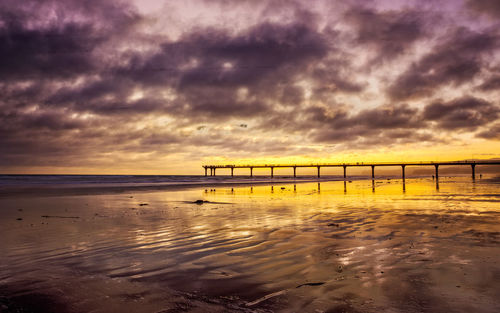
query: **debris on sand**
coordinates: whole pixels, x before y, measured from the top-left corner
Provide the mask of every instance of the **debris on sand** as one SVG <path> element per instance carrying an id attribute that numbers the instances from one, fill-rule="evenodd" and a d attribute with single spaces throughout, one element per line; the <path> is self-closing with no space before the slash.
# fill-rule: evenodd
<path id="1" fill-rule="evenodd" d="M 303 286 L 319 286 L 325 284 L 325 282 L 313 282 L 311 283 L 306 283 L 298 285 L 296 288 L 299 288 Z"/>
<path id="2" fill-rule="evenodd" d="M 55 216 L 47 215 L 43 215 L 40 217 L 47 218 L 67 218 L 74 219 L 78 219 L 81 217 L 75 216 L 57 216 L 53 215 Z"/>
<path id="3" fill-rule="evenodd" d="M 201 204 L 205 203 L 209 203 L 209 201 L 199 199 L 193 202 L 193 203 L 201 205 Z"/>
<path id="4" fill-rule="evenodd" d="M 282 295 L 287 293 L 287 290 L 282 290 L 277 292 L 269 294 L 254 301 L 246 303 L 246 305 L 247 307 L 256 305 L 257 304 L 264 301 L 277 296 Z"/>
<path id="5" fill-rule="evenodd" d="M 340 227 L 340 224 L 336 223 L 330 223 L 326 226 L 333 226 Z"/>
<path id="6" fill-rule="evenodd" d="M 16 220 L 20 221 L 24 219 L 21 218 L 17 218 Z"/>
<path id="7" fill-rule="evenodd" d="M 146 206 L 149 204 L 147 203 L 140 203 L 139 206 Z"/>

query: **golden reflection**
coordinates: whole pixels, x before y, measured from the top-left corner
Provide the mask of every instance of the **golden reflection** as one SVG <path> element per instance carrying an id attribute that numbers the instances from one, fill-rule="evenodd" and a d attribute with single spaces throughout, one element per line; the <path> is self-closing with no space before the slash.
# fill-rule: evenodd
<path id="1" fill-rule="evenodd" d="M 495 279 L 483 274 L 496 269 L 497 259 L 492 257 L 500 253 L 498 245 L 498 185 L 471 181 L 470 177 L 441 177 L 439 181 L 428 178 L 363 180 L 298 183 L 207 187 L 173 191 L 137 192 L 132 195 L 126 194 L 62 197 L 9 201 L 0 199 L 5 218 L 0 228 L 4 233 L 2 247 L 7 253 L 0 255 L 0 264 L 12 264 L 20 267 L 3 275 L 11 277 L 18 275 L 42 275 L 47 268 L 51 270 L 59 263 L 64 270 L 76 265 L 91 272 L 125 279 L 146 278 L 150 281 L 177 286 L 190 283 L 188 290 L 201 290 L 201 294 L 227 284 L 231 288 L 248 281 L 269 293 L 287 290 L 293 295 L 288 301 L 301 301 L 309 296 L 329 304 L 340 295 L 353 294 L 361 300 L 383 301 L 387 286 L 411 288 L 419 287 L 423 281 L 441 290 L 459 285 L 468 290 L 483 290 L 479 283 L 498 284 Z M 23 226 L 23 222 L 31 223 L 40 218 L 40 209 L 47 215 L 62 215 L 67 213 L 57 211 L 63 205 L 71 210 L 68 214 L 81 217 L 71 224 L 67 219 L 51 220 L 49 225 Z M 463 272 L 475 277 L 470 280 L 467 275 L 449 275 Z M 322 283 L 298 288 L 305 283 Z M 83 248 L 76 243 L 85 241 Z M 24 220 L 16 220 L 22 213 Z M 22 205 L 24 214 L 17 210 Z"/>

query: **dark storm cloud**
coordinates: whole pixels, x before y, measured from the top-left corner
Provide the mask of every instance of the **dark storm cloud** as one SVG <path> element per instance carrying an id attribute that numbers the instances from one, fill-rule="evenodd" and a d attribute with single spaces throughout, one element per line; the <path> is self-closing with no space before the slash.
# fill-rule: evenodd
<path id="1" fill-rule="evenodd" d="M 466 4 L 468 8 L 469 8 L 477 12 L 489 15 L 492 17 L 496 18 L 500 18 L 500 2 L 496 0 L 467 0 Z"/>
<path id="2" fill-rule="evenodd" d="M 339 73 L 338 68 L 347 68 L 350 66 L 343 64 L 339 64 L 336 62 L 326 62 L 326 66 L 313 69 L 312 76 L 316 83 L 317 83 L 317 87 L 315 89 L 314 96 L 320 99 L 323 93 L 334 94 L 338 92 L 351 93 L 358 93 L 364 90 L 365 85 L 354 80 L 344 77 Z"/>
<path id="3" fill-rule="evenodd" d="M 138 18 L 127 6 L 115 4 L 111 2 L 89 1 L 82 3 L 78 1 L 15 1 L 7 0 L 0 4 L 0 67 L 0 79 L 9 80 L 34 78 L 39 79 L 66 78 L 88 73 L 96 69 L 96 60 L 92 55 L 96 47 L 116 32 L 121 31 L 128 25 L 135 23 Z M 103 12 L 107 13 L 104 20 Z"/>
<path id="4" fill-rule="evenodd" d="M 424 119 L 436 122 L 439 128 L 450 129 L 474 129 L 480 126 L 484 126 L 497 119 L 500 112 L 500 107 L 482 99 L 471 97 L 463 97 L 447 102 L 435 102 L 426 106 L 423 112 Z"/>
<path id="5" fill-rule="evenodd" d="M 414 130 L 423 126 L 424 122 L 422 121 L 418 110 L 410 107 L 406 104 L 398 105 L 387 105 L 371 109 L 363 110 L 356 114 L 351 116 L 342 111 L 333 113 L 323 108 L 311 108 L 309 111 L 311 114 L 307 123 L 314 126 L 314 130 L 311 135 L 314 140 L 318 142 L 349 142 L 353 143 L 358 140 L 368 140 L 368 138 L 379 138 L 372 144 L 374 145 L 381 142 L 380 138 L 390 138 L 394 139 L 398 134 L 406 140 L 410 140 L 416 136 L 420 136 L 420 134 Z M 318 122 L 323 125 L 313 125 Z M 413 132 L 408 130 L 413 128 Z"/>
<path id="6" fill-rule="evenodd" d="M 283 87 L 281 97 L 279 98 L 279 102 L 284 105 L 298 106 L 302 104 L 305 99 L 304 96 L 304 91 L 302 87 L 298 86 L 291 85 L 287 85 Z"/>
<path id="7" fill-rule="evenodd" d="M 484 58 L 495 51 L 498 47 L 498 34 L 494 31 L 474 32 L 465 28 L 460 28 L 449 34 L 447 34 L 442 43 L 437 45 L 433 50 L 417 62 L 413 64 L 397 78 L 389 88 L 388 93 L 392 99 L 398 100 L 431 96 L 440 87 L 444 85 L 458 86 L 470 80 L 479 74 L 485 62 Z"/>
<path id="8" fill-rule="evenodd" d="M 292 75 L 307 65 L 309 61 L 321 58 L 327 54 L 328 48 L 324 36 L 304 24 L 280 24 L 264 23 L 255 26 L 243 33 L 235 36 L 224 30 L 208 29 L 201 29 L 185 35 L 180 39 L 174 42 L 166 42 L 161 45 L 161 51 L 151 56 L 144 58 L 138 56 L 131 61 L 128 68 L 122 69 L 122 73 L 130 75 L 134 80 L 149 84 L 165 85 L 176 84 L 181 90 L 203 86 L 232 87 L 253 85 L 270 76 L 285 75 Z"/>
<path id="9" fill-rule="evenodd" d="M 0 64 L 0 79 L 24 79 L 32 77 L 66 77 L 91 71 L 94 66 L 92 61 L 86 54 L 90 52 L 99 38 L 92 38 L 91 25 L 65 25 L 64 29 L 34 30 L 26 29 L 17 21 L 7 21 L 7 27 L 0 30 Z"/>
<path id="10" fill-rule="evenodd" d="M 260 126 L 265 129 L 286 129 L 288 133 L 301 133 L 307 135 L 313 142 L 324 143 L 349 143 L 354 145 L 356 141 L 368 143 L 369 138 L 374 138 L 373 145 L 381 144 L 385 139 L 390 138 L 392 142 L 401 141 L 409 142 L 421 139 L 430 140 L 431 135 L 423 136 L 418 130 L 426 125 L 419 110 L 406 104 L 385 105 L 371 109 L 362 110 L 355 114 L 351 114 L 347 106 L 328 107 L 322 106 L 313 106 L 279 116 L 270 115 Z"/>
<path id="11" fill-rule="evenodd" d="M 214 36 L 209 33 L 194 36 L 190 38 L 191 42 L 196 44 L 197 50 L 202 53 L 198 57 L 202 60 L 200 67 L 187 71 L 183 76 L 180 83 L 180 88 L 203 85 L 219 85 L 227 86 L 250 85 L 270 75 L 274 76 L 282 70 L 283 74 L 292 75 L 310 62 L 323 57 L 327 54 L 326 38 L 314 30 L 303 24 L 284 25 L 265 23 L 256 26 L 245 34 L 231 38 L 226 36 Z M 221 71 L 213 71 L 210 67 L 218 67 L 223 69 L 225 64 L 229 63 L 231 67 Z"/>
<path id="12" fill-rule="evenodd" d="M 375 108 L 363 110 L 356 114 L 351 116 L 344 110 L 336 110 L 332 111 L 324 107 L 312 107 L 307 110 L 308 118 L 309 123 L 319 122 L 335 128 L 345 128 L 358 127 L 370 129 L 408 128 L 416 128 L 422 126 L 417 109 L 409 107 L 407 104 L 400 104 L 398 105 L 386 105 Z"/>
<path id="13" fill-rule="evenodd" d="M 77 112 L 90 112 L 104 115 L 117 114 L 123 115 L 144 114 L 157 111 L 159 112 L 172 109 L 171 104 L 158 96 L 156 90 L 144 90 L 147 96 L 134 99 L 129 98 L 134 94 L 135 84 L 128 80 L 106 75 L 103 75 L 103 79 L 88 84 L 78 88 L 61 88 L 48 97 L 44 99 L 45 106 L 54 107 L 65 107 Z"/>
<path id="14" fill-rule="evenodd" d="M 409 107 L 407 104 L 401 104 L 399 105 L 383 106 L 373 109 L 361 111 L 359 114 L 352 119 L 351 123 L 356 124 L 364 124 L 366 127 L 374 129 L 412 128 L 417 128 L 423 126 L 422 122 L 419 117 L 417 109 Z"/>
<path id="15" fill-rule="evenodd" d="M 78 103 L 78 102 L 87 103 L 95 99 L 99 99 L 108 95 L 112 94 L 119 97 L 127 97 L 130 93 L 134 85 L 129 81 L 113 77 L 106 77 L 97 81 L 87 83 L 82 86 L 76 88 L 66 87 L 59 88 L 56 92 L 46 99 L 46 103 L 50 105 Z"/>
<path id="16" fill-rule="evenodd" d="M 0 112 L 0 121 L 2 121 L 0 128 L 4 132 L 13 131 L 24 128 L 56 130 L 67 130 L 79 128 L 82 128 L 88 125 L 79 120 L 69 118 L 65 112 L 57 111 L 41 111 L 37 110 L 37 111 L 23 113 L 14 111 L 10 112 Z"/>
<path id="17" fill-rule="evenodd" d="M 424 36 L 427 21 L 433 15 L 429 12 L 425 12 L 412 10 L 392 11 L 383 11 L 379 12 L 375 9 L 359 7 L 354 7 L 346 13 L 345 19 L 353 25 L 357 33 L 355 39 L 357 44 L 370 46 L 376 49 L 378 53 L 376 59 L 382 60 L 391 59 L 405 52 L 408 47 Z"/>
<path id="18" fill-rule="evenodd" d="M 217 119 L 225 119 L 237 116 L 252 116 L 266 111 L 266 100 L 272 101 L 281 100 L 285 104 L 299 105 L 303 99 L 301 87 L 293 86 L 297 75 L 302 75 L 315 60 L 321 60 L 328 52 L 327 40 L 323 35 L 303 24 L 277 24 L 263 23 L 234 36 L 225 30 L 198 29 L 175 41 L 167 41 L 160 44 L 160 51 L 151 55 L 134 53 L 129 59 L 127 65 L 108 69 L 100 74 L 100 78 L 81 86 L 61 88 L 45 100 L 49 105 L 71 105 L 77 110 L 114 113 L 144 112 L 161 110 L 194 117 L 200 114 Z M 153 99 L 142 100 L 140 107 L 127 99 L 133 94 L 134 87 L 139 87 L 148 91 L 146 97 L 150 98 L 164 87 L 172 88 L 176 95 L 176 101 L 163 102 Z M 258 96 L 259 100 L 250 100 L 238 98 L 237 87 L 245 87 L 254 98 Z"/>
<path id="19" fill-rule="evenodd" d="M 483 131 L 479 132 L 476 136 L 481 138 L 488 139 L 493 139 L 500 140 L 500 123 L 496 123 L 498 124 L 495 124 Z"/>
<path id="20" fill-rule="evenodd" d="M 500 75 L 495 75 L 485 80 L 482 84 L 478 86 L 479 90 L 483 91 L 500 90 Z"/>
<path id="21" fill-rule="evenodd" d="M 218 88 L 214 87 L 210 88 L 203 87 L 193 88 L 187 93 L 183 94 L 181 101 L 189 105 L 185 107 L 184 112 L 185 116 L 197 114 L 201 120 L 207 119 L 208 118 L 212 120 L 224 120 L 230 117 L 246 117 L 248 118 L 262 114 L 269 110 L 269 107 L 261 101 L 241 101 L 237 99 L 237 92 L 234 90 L 223 88 Z M 194 115 L 191 120 L 197 120 Z"/>
<path id="22" fill-rule="evenodd" d="M 287 129 L 289 133 L 304 133 L 315 142 L 324 143 L 346 143 L 352 147 L 366 145 L 371 147 L 386 144 L 390 145 L 400 143 L 441 141 L 435 135 L 440 133 L 444 130 L 450 131 L 455 130 L 470 131 L 487 128 L 493 122 L 497 121 L 500 114 L 500 107 L 483 99 L 471 97 L 463 97 L 448 101 L 436 101 L 425 106 L 423 110 L 405 104 L 380 106 L 375 108 L 362 110 L 355 114 L 351 114 L 345 106 L 332 107 L 318 106 L 308 107 L 302 111 L 283 115 L 279 118 L 272 115 L 260 126 L 269 129 Z M 478 134 L 479 137 L 492 139 L 497 138 L 497 125 Z"/>

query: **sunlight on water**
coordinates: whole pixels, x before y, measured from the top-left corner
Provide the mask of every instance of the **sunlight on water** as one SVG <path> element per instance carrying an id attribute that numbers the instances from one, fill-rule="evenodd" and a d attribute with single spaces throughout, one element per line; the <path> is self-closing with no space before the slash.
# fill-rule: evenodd
<path id="1" fill-rule="evenodd" d="M 500 201 L 498 185 L 481 181 L 472 182 L 469 178 L 443 178 L 438 184 L 430 179 L 393 180 L 358 181 L 199 188 L 179 191 L 131 192 L 105 195 L 4 198 L 0 200 L 2 209 L 1 231 L 0 286 L 13 294 L 45 292 L 57 296 L 62 289 L 65 303 L 77 311 L 118 312 L 126 306 L 137 307 L 146 312 L 170 308 L 179 301 L 196 307 L 217 304 L 227 310 L 267 308 L 278 311 L 284 309 L 311 312 L 345 306 L 352 309 L 375 311 L 380 308 L 403 312 L 430 303 L 439 311 L 455 309 L 467 302 L 467 307 L 494 311 L 498 306 L 499 275 Z M 200 300 L 202 296 L 212 299 L 209 304 Z M 205 200 L 204 204 L 195 204 L 194 200 Z"/>

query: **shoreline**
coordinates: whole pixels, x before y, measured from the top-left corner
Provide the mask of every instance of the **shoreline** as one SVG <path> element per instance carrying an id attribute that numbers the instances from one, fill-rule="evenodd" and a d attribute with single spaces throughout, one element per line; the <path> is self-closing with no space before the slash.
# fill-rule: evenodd
<path id="1" fill-rule="evenodd" d="M 317 178 L 293 179 L 287 177 L 271 179 L 262 179 L 251 181 L 236 180 L 214 181 L 178 183 L 177 184 L 167 183 L 162 183 L 122 184 L 118 183 L 110 184 L 77 184 L 69 185 L 63 184 L 41 185 L 14 185 L 0 186 L 0 199 L 23 197 L 47 197 L 68 196 L 117 194 L 131 192 L 150 192 L 190 190 L 198 188 L 231 187 L 230 186 L 240 187 L 261 186 L 292 184 L 316 183 L 340 181 L 350 182 L 357 181 L 383 181 L 387 180 L 400 181 L 401 177 L 385 176 L 373 179 L 370 177 L 350 177 L 344 180 L 342 177 L 330 176 L 331 177 Z M 475 182 L 481 182 L 496 183 L 500 182 L 500 177 L 495 177 L 479 179 Z M 417 177 L 406 178 L 406 181 L 427 178 L 427 176 L 415 176 Z M 465 177 L 461 175 L 440 177 L 440 179 L 456 177 Z"/>
<path id="2" fill-rule="evenodd" d="M 212 182 L 176 184 L 158 184 L 136 185 L 121 186 L 117 185 L 109 185 L 105 186 L 101 185 L 88 185 L 74 186 L 60 185 L 28 187 L 26 186 L 16 186 L 0 187 L 0 198 L 7 198 L 19 196 L 37 197 L 42 196 L 62 196 L 85 195 L 92 195 L 115 194 L 130 192 L 172 191 L 176 191 L 189 190 L 199 188 L 225 187 L 234 186 L 242 187 L 259 185 L 272 185 L 295 184 L 322 182 L 341 181 L 343 179 L 327 178 L 321 179 L 293 180 L 272 180 L 265 181 L 261 180 L 257 181 Z M 364 180 L 366 179 L 350 179 L 351 181 L 356 180 Z"/>

